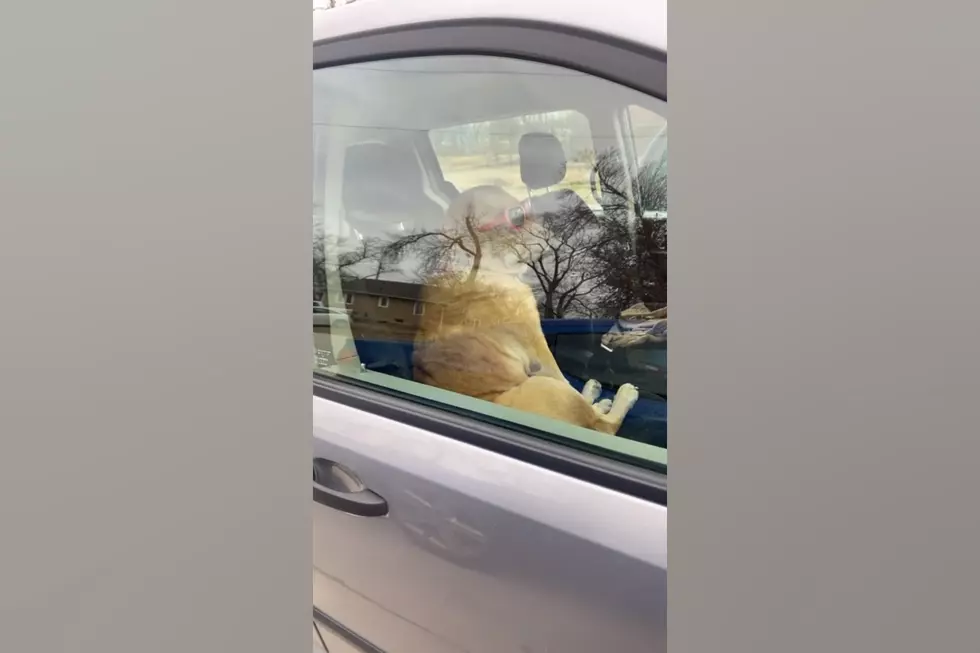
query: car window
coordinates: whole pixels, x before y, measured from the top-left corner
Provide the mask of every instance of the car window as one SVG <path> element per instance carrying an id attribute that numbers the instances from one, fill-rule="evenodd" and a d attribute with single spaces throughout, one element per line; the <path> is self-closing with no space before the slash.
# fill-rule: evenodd
<path id="1" fill-rule="evenodd" d="M 665 138 L 667 125 L 666 118 L 656 112 L 642 106 L 632 105 L 628 109 L 633 140 L 636 149 L 640 154 L 640 159 L 659 138 Z"/>
<path id="2" fill-rule="evenodd" d="M 629 111 L 630 130 L 633 136 L 633 143 L 638 169 L 636 174 L 639 190 L 641 209 L 648 217 L 665 218 L 667 213 L 667 123 L 665 118 L 657 113 L 641 106 L 630 106 Z"/>
<path id="3" fill-rule="evenodd" d="M 511 427 L 531 437 L 543 437 L 644 462 L 667 463 L 667 247 L 665 222 L 649 208 L 666 208 L 666 179 L 652 175 L 636 159 L 666 129 L 665 102 L 591 75 L 542 64 L 488 56 L 439 56 L 353 64 L 314 70 L 314 164 L 313 299 L 332 310 L 314 320 L 314 371 Z"/>
<path id="4" fill-rule="evenodd" d="M 482 185 L 499 185 L 514 196 L 532 195 L 549 192 L 545 189 L 528 189 L 521 177 L 519 145 L 524 134 L 542 131 L 554 135 L 563 147 L 567 162 L 565 176 L 552 187 L 575 190 L 590 204 L 599 205 L 589 193 L 589 174 L 595 162 L 594 144 L 588 119 L 577 111 L 569 110 L 515 116 L 431 130 L 430 137 L 443 177 L 458 188 L 469 188 Z"/>

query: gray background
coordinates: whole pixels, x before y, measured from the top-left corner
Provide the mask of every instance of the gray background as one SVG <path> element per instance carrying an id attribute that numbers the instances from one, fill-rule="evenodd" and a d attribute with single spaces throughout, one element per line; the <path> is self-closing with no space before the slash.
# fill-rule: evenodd
<path id="1" fill-rule="evenodd" d="M 311 341 L 310 318 L 310 4 L 305 0 L 253 6 L 227 0 L 6 2 L 0 22 L 0 518 L 0 652 L 283 653 L 311 651 L 310 389 Z"/>
<path id="2" fill-rule="evenodd" d="M 145 3 L 93 0 L 82 3 L 15 3 L 0 20 L 0 448 L 0 650 L 20 652 L 309 651 L 310 641 L 309 394 L 309 7 L 299 1 L 252 9 L 232 1 Z M 964 2 L 795 3 L 688 0 L 671 6 L 672 234 L 671 494 L 669 631 L 671 652 L 975 651 L 978 564 L 977 317 L 978 92 L 976 8 Z"/>
<path id="3" fill-rule="evenodd" d="M 670 5 L 671 233 L 671 334 L 670 496 L 668 633 L 670 653 L 889 653 L 980 650 L 980 479 L 979 343 L 980 131 L 980 6 L 963 1 L 820 2 L 685 0 Z"/>

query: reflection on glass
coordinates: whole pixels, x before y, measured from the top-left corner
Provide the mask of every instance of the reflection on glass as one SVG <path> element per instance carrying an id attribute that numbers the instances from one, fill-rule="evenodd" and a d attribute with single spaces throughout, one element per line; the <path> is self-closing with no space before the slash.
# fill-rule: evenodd
<path id="1" fill-rule="evenodd" d="M 313 266 L 315 365 L 323 370 L 353 360 L 357 370 L 381 373 L 624 438 L 666 446 L 667 162 L 665 104 L 641 94 L 592 77 L 538 64 L 485 57 L 428 57 L 320 70 L 315 75 L 316 169 Z"/>

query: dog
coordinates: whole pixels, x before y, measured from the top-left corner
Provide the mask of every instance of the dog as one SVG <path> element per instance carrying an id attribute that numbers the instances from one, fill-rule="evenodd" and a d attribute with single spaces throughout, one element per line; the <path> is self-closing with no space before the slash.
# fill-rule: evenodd
<path id="1" fill-rule="evenodd" d="M 515 198 L 498 186 L 478 186 L 461 193 L 447 208 L 445 229 L 438 235 L 445 245 L 443 267 L 426 280 L 421 300 L 442 310 L 427 310 L 420 320 L 413 359 L 415 381 L 615 436 L 639 395 L 632 384 L 621 385 L 613 399 L 596 402 L 602 386 L 590 379 L 579 393 L 561 373 L 542 331 L 537 301 L 530 287 L 520 279 L 529 261 L 543 251 L 548 235 L 545 226 L 535 221 Z"/>

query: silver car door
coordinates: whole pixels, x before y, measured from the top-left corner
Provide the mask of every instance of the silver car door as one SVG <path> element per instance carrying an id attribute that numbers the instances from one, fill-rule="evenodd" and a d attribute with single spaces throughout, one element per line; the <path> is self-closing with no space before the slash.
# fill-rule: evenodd
<path id="1" fill-rule="evenodd" d="M 333 380 L 318 379 L 314 386 L 315 452 L 319 466 L 340 462 L 369 494 L 352 501 L 343 496 L 353 488 L 338 483 L 331 488 L 338 496 L 324 496 L 317 484 L 314 508 L 315 555 L 314 605 L 319 624 L 364 650 L 396 653 L 529 651 L 666 650 L 666 511 L 664 489 L 638 473 L 598 457 L 564 451 L 556 444 L 528 444 L 511 431 L 447 415 L 409 400 Z"/>
<path id="2" fill-rule="evenodd" d="M 588 71 L 529 61 L 547 59 L 540 51 L 518 56 L 499 39 L 496 46 L 510 56 L 494 56 L 491 42 L 478 47 L 480 54 L 439 51 L 439 43 L 460 44 L 452 26 L 425 33 L 429 56 L 419 57 L 409 29 L 389 43 L 377 34 L 317 45 L 318 69 L 314 71 L 315 133 L 314 299 L 332 310 L 314 324 L 314 616 L 320 631 L 352 650 L 392 652 L 666 650 L 666 322 L 648 319 L 667 309 L 650 301 L 666 293 L 643 275 L 646 242 L 639 238 L 629 176 L 602 173 L 601 188 L 622 193 L 622 207 L 591 195 L 589 178 L 597 160 L 625 159 L 624 133 L 596 133 L 588 116 L 614 116 L 629 105 L 642 105 L 665 117 L 665 61 L 655 53 L 622 50 L 602 39 Z M 615 437 L 414 382 L 412 375 L 412 330 L 421 314 L 438 309 L 423 302 L 423 255 L 402 244 L 429 230 L 453 199 L 453 190 L 488 183 L 527 193 L 530 204 L 553 192 L 575 195 L 611 223 L 582 230 L 559 245 L 545 276 L 525 275 L 536 292 L 572 299 L 540 322 L 556 360 L 573 388 L 597 378 L 610 396 L 625 382 L 639 386 L 640 398 Z M 567 151 L 555 189 L 524 188 L 515 150 L 522 133 L 548 131 Z M 430 170 L 414 144 L 421 133 L 434 145 L 441 170 Z M 643 60 L 647 66 L 642 81 L 623 79 Z M 546 47 L 548 37 L 522 47 Z M 607 74 L 601 64 L 620 63 Z M 394 241 L 398 256 L 387 256 Z"/>

